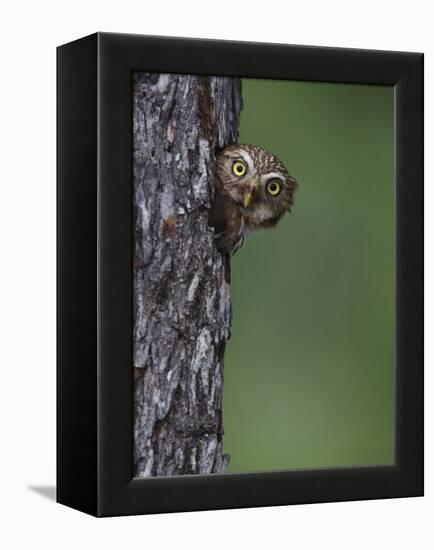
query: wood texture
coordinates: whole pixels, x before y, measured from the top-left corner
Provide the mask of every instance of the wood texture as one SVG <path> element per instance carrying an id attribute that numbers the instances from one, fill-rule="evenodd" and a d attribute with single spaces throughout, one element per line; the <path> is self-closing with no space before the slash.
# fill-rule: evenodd
<path id="1" fill-rule="evenodd" d="M 133 147 L 134 151 L 134 227 L 135 232 L 134 287 L 134 472 L 135 477 L 217 473 L 224 471 L 229 459 L 222 451 L 223 422 L 222 416 L 223 369 L 225 345 L 230 333 L 231 310 L 228 262 L 215 248 L 212 229 L 208 226 L 208 210 L 212 204 L 214 192 L 214 151 L 237 141 L 240 112 L 242 108 L 240 80 L 235 78 L 136 73 L 134 79 Z"/>

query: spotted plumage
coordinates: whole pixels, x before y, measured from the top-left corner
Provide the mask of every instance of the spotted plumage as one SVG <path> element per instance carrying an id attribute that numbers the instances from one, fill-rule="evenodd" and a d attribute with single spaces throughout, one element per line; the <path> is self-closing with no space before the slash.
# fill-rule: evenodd
<path id="1" fill-rule="evenodd" d="M 266 229 L 274 227 L 286 212 L 291 210 L 297 183 L 280 160 L 272 154 L 255 145 L 247 145 L 235 144 L 224 149 L 216 156 L 216 194 L 214 203 L 210 211 L 210 224 L 215 228 L 215 238 L 217 246 L 222 253 L 232 255 L 243 245 L 248 230 Z"/>

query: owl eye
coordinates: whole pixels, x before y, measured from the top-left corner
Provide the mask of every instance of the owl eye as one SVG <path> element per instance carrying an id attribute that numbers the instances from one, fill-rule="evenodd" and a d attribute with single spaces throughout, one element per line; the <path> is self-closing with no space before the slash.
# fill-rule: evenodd
<path id="1" fill-rule="evenodd" d="M 276 196 L 280 193 L 281 189 L 281 185 L 280 181 L 275 179 L 276 180 L 271 180 L 267 185 L 267 190 L 271 196 Z"/>
<path id="2" fill-rule="evenodd" d="M 240 160 L 236 160 L 233 164 L 232 166 L 232 170 L 235 175 L 239 177 L 243 176 L 246 172 L 247 171 L 247 167 L 245 163 L 244 162 Z"/>

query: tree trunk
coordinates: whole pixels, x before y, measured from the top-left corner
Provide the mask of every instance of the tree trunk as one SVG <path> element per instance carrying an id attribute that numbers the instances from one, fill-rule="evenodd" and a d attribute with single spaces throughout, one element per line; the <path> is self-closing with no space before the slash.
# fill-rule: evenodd
<path id="1" fill-rule="evenodd" d="M 222 473 L 230 458 L 222 453 L 222 403 L 224 350 L 230 331 L 231 311 L 228 262 L 215 248 L 212 231 L 208 224 L 208 210 L 212 203 L 214 192 L 214 155 L 216 150 L 237 141 L 241 105 L 241 80 L 234 78 L 136 73 L 134 79 L 134 222 L 135 226 L 134 293 L 134 471 L 135 477 Z"/>

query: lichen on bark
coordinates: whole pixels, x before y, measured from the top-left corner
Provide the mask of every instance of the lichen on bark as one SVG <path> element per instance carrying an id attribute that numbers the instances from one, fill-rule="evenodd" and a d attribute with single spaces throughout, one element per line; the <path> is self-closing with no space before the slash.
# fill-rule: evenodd
<path id="1" fill-rule="evenodd" d="M 214 157 L 217 150 L 237 141 L 240 112 L 242 108 L 240 79 L 235 78 L 146 73 L 140 72 L 134 75 L 133 101 L 134 241 L 134 437 L 133 468 L 135 477 L 220 473 L 224 471 L 229 457 L 223 454 L 222 402 L 224 351 L 230 332 L 231 309 L 228 262 L 215 247 L 212 230 L 208 224 L 208 211 L 214 198 Z"/>

